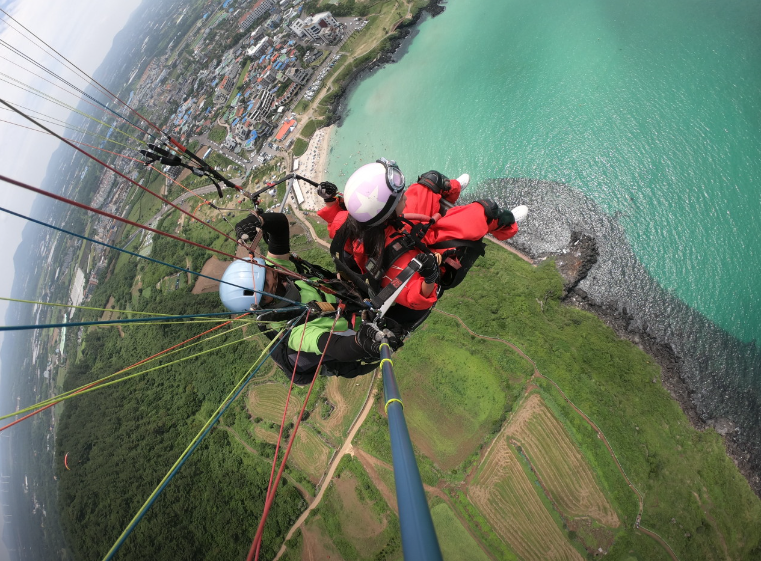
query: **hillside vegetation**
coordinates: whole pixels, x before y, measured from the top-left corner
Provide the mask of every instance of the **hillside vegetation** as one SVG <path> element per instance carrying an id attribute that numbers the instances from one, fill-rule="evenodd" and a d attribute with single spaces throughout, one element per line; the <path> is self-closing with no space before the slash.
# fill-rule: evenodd
<path id="1" fill-rule="evenodd" d="M 727 456 L 720 437 L 714 431 L 696 432 L 659 382 L 659 367 L 637 347 L 620 339 L 595 316 L 560 304 L 561 279 L 550 262 L 536 268 L 491 243 L 462 286 L 445 295 L 432 315 L 396 355 L 394 363 L 411 435 L 446 559 L 459 559 L 464 547 L 479 551 L 472 558 L 583 559 L 601 548 L 609 559 L 670 559 L 667 549 L 644 529 L 659 535 L 680 559 L 751 559 L 760 552 L 761 504 Z M 62 521 L 77 558 L 100 559 L 227 392 L 254 362 L 264 344 L 253 327 L 236 324 L 218 331 L 225 333 L 160 361 L 164 364 L 230 343 L 225 347 L 69 400 L 61 415 L 57 443 Z M 356 380 L 318 379 L 265 534 L 263 558 L 273 558 L 294 521 L 312 500 L 331 461 L 343 462 L 323 499 L 288 545 L 284 558 L 401 559 L 388 429 L 382 406 L 378 401 L 354 440 L 353 459 L 333 457 L 371 389 L 369 376 Z M 272 456 L 285 404 L 286 378 L 268 363 L 159 498 L 122 549 L 125 559 L 239 559 L 245 556 L 262 510 Z M 85 332 L 81 345 L 71 336 L 69 356 L 80 356 L 68 369 L 67 390 L 115 372 L 212 327 L 214 322 L 106 327 Z M 129 257 L 99 287 L 92 303 L 155 313 L 183 314 L 221 310 L 217 294 L 192 295 L 192 283 L 161 283 L 149 290 L 135 290 L 137 277 L 153 283 L 174 273 L 170 268 Z M 157 238 L 152 256 L 197 268 L 212 255 L 192 246 L 178 249 Z M 328 256 L 299 233 L 292 246 L 303 255 L 328 265 Z M 307 392 L 298 389 L 286 417 L 284 431 L 288 436 Z M 203 225 L 185 225 L 181 235 L 210 243 Z M 161 226 L 175 231 L 177 217 L 169 216 Z M 70 471 L 63 469 L 62 456 L 68 451 Z M 231 243 L 214 242 L 229 251 Z"/>
<path id="2" fill-rule="evenodd" d="M 660 385 L 660 370 L 650 357 L 629 342 L 621 340 L 594 315 L 560 304 L 561 280 L 551 262 L 535 268 L 493 244 L 462 285 L 445 296 L 427 322 L 398 353 L 394 363 L 409 426 L 446 559 L 459 559 L 450 536 L 459 531 L 493 559 L 584 559 L 604 550 L 607 559 L 670 559 L 669 547 L 679 559 L 751 559 L 761 554 L 761 503 L 725 453 L 719 434 L 694 430 L 677 404 Z M 358 433 L 354 450 L 382 497 L 395 510 L 387 424 L 380 402 Z M 304 557 L 342 549 L 319 531 L 324 527 L 315 517 L 306 523 L 303 541 L 293 545 Z M 330 520 L 332 510 L 346 508 L 327 501 L 315 511 Z M 358 556 L 362 559 L 383 558 L 379 549 Z M 448 313 L 463 319 L 470 331 Z"/>

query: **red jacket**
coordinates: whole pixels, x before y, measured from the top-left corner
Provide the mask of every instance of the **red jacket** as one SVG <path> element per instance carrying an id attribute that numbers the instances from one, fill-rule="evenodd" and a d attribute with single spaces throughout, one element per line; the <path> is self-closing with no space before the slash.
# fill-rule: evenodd
<path id="1" fill-rule="evenodd" d="M 515 223 L 508 227 L 498 228 L 497 220 L 488 220 L 485 215 L 483 206 L 477 202 L 462 206 L 453 207 L 434 224 L 428 230 L 422 241 L 427 245 L 454 240 L 463 240 L 476 241 L 491 233 L 499 240 L 508 239 L 517 233 L 519 227 Z M 429 217 L 439 213 L 441 196 L 420 184 L 414 183 L 405 192 L 407 199 L 403 215 L 407 217 L 413 214 Z M 395 303 L 417 310 L 423 310 L 432 307 L 436 301 L 436 293 L 435 289 L 428 298 L 422 295 L 423 276 L 415 273 L 398 297 Z M 338 203 L 318 210 L 318 215 L 328 223 L 329 234 L 332 239 L 348 217 L 348 211 L 342 210 Z M 385 274 L 380 285 L 385 286 L 402 271 L 419 252 L 415 250 L 411 250 L 399 258 Z M 344 249 L 352 256 L 363 273 L 368 259 L 361 241 L 357 240 L 348 240 Z M 461 187 L 457 180 L 450 180 L 451 189 L 444 198 L 450 203 L 454 203 L 460 195 Z M 393 226 L 388 226 L 386 230 L 387 244 L 391 239 L 391 235 L 398 230 Z M 414 223 L 422 220 L 413 218 Z M 446 250 L 432 250 L 442 252 Z"/>

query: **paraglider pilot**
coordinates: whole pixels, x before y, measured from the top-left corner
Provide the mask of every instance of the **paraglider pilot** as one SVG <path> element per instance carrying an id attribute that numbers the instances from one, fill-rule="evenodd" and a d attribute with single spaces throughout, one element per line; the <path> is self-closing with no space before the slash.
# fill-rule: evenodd
<path id="1" fill-rule="evenodd" d="M 225 270 L 220 287 L 220 297 L 225 307 L 232 312 L 245 312 L 257 309 L 266 310 L 259 317 L 259 329 L 272 340 L 286 322 L 301 315 L 301 311 L 278 311 L 284 308 L 293 308 L 292 302 L 337 305 L 336 296 L 321 291 L 311 284 L 288 275 L 285 270 L 296 272 L 297 258 L 290 253 L 289 226 L 287 215 L 269 212 L 249 216 L 236 225 L 236 236 L 245 243 L 254 239 L 260 229 L 268 248 L 267 261 L 257 256 L 253 260 L 236 260 Z M 380 344 L 384 337 L 393 351 L 402 346 L 403 331 L 395 321 L 387 320 L 381 330 L 369 321 L 362 322 L 360 313 L 348 318 L 340 316 L 331 334 L 335 314 L 312 319 L 295 326 L 285 340 L 277 344 L 271 357 L 281 370 L 298 385 L 309 384 L 317 373 L 317 365 L 324 354 L 320 375 L 334 375 L 350 378 L 369 373 L 376 368 L 380 359 Z M 278 264 L 282 269 L 271 267 Z"/>

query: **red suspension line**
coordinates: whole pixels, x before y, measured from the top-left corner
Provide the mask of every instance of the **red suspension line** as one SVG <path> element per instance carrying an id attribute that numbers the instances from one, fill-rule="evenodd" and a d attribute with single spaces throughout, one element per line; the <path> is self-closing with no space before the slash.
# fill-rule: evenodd
<path id="1" fill-rule="evenodd" d="M 282 439 L 282 435 L 287 415 L 289 401 L 292 391 L 294 383 L 293 382 L 303 344 L 306 329 L 303 329 L 291 378 L 287 395 L 277 443 L 273 459 L 271 472 L 267 490 L 265 497 L 269 496 L 271 490 L 276 468 L 278 455 Z M 307 313 L 304 322 L 305 326 L 308 322 L 311 309 L 307 308 Z"/>
<path id="2" fill-rule="evenodd" d="M 267 516 L 273 503 L 277 491 L 277 487 L 282 476 L 291 449 L 296 437 L 301 420 L 318 375 L 316 373 L 311 383 L 292 433 L 286 450 L 275 480 L 266 499 L 264 510 L 252 545 L 247 557 L 247 561 L 258 560 L 258 556 L 261 545 L 261 540 Z M 337 313 L 330 331 L 328 340 L 326 346 L 330 343 L 336 323 L 340 314 Z M 323 352 L 316 368 L 317 373 L 320 371 L 325 355 Z"/>
<path id="3" fill-rule="evenodd" d="M 49 129 L 4 100 L 0 98 L 0 102 L 47 132 L 73 148 L 88 157 L 145 191 L 188 216 L 218 233 L 237 244 L 237 240 L 184 210 L 165 198 L 153 192 L 107 164 L 93 155 L 85 151 L 63 137 Z"/>
<path id="4" fill-rule="evenodd" d="M 196 207 L 196 209 L 192 214 L 195 218 L 195 214 L 200 206 L 210 203 L 200 195 L 194 192 L 183 185 L 170 176 L 153 165 L 149 165 L 150 168 L 156 171 L 163 176 L 186 191 L 188 193 L 204 201 Z M 116 156 L 140 163 L 144 163 L 141 160 L 134 158 L 102 148 L 97 147 L 84 142 L 68 139 L 72 142 L 79 144 L 98 150 L 103 151 Z M 37 129 L 29 129 L 33 131 Z M 43 132 L 42 130 L 37 132 Z"/>
<path id="5" fill-rule="evenodd" d="M 193 245 L 197 247 L 223 255 L 232 259 L 241 259 L 233 255 L 174 235 L 169 233 L 160 231 L 145 225 L 140 224 L 127 219 L 78 202 L 43 190 L 13 179 L 0 175 L 0 181 L 4 181 L 22 188 L 65 203 L 105 216 L 136 227 L 145 230 L 186 243 Z"/>
<path id="6" fill-rule="evenodd" d="M 157 353 L 117 372 L 112 375 L 113 376 L 120 374 L 171 351 L 215 330 L 225 326 L 249 314 L 245 313 L 229 321 L 216 326 L 208 330 L 171 347 Z M 5 430 L 59 403 L 64 400 L 58 400 L 31 412 L 24 416 L 4 426 L 0 427 L 0 432 Z M 86 390 L 96 386 L 106 379 L 102 379 L 92 383 L 81 388 L 75 391 L 74 394 L 80 393 Z"/>

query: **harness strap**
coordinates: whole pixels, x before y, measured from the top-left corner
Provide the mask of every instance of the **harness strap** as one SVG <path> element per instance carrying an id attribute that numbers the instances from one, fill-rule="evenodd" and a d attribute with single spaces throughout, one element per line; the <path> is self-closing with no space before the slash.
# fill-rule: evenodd
<path id="1" fill-rule="evenodd" d="M 470 248 L 480 250 L 482 251 L 481 255 L 485 254 L 485 243 L 479 240 L 475 241 L 471 240 L 448 240 L 432 244 L 427 247 L 430 249 L 445 249 Z"/>
<path id="2" fill-rule="evenodd" d="M 414 258 L 403 271 L 389 282 L 371 301 L 373 308 L 382 310 L 382 316 L 393 302 L 415 272 L 419 271 L 421 264 Z"/>

